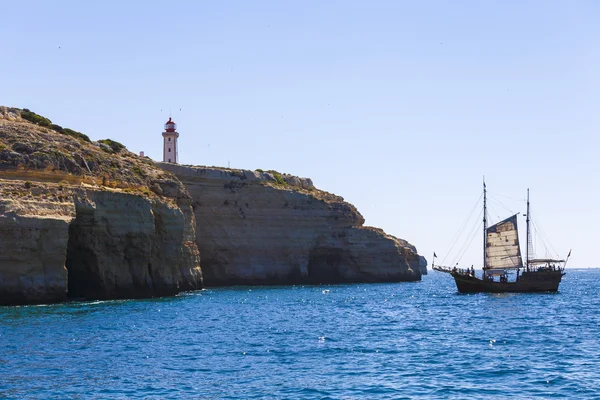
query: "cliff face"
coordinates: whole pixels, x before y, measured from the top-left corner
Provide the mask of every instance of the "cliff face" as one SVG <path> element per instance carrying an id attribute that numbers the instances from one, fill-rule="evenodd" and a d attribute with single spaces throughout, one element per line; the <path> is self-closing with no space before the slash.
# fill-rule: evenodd
<path id="1" fill-rule="evenodd" d="M 202 255 L 202 267 L 205 285 L 269 284 L 411 281 L 420 279 L 424 266 L 424 259 L 418 255 L 415 248 L 405 241 L 386 234 L 382 230 L 363 226 L 364 220 L 356 208 L 339 197 L 316 189 L 310 180 L 275 173 L 202 167 L 192 167 L 159 163 L 161 167 L 177 176 L 184 184 L 192 196 L 196 222 L 197 243 Z"/>
<path id="2" fill-rule="evenodd" d="M 69 202 L 57 193 L 41 188 L 32 187 L 34 195 L 22 198 L 23 184 L 0 180 L 0 304 L 16 304 L 37 302 L 38 298 L 44 301 L 57 301 L 66 298 L 67 284 L 65 263 L 69 224 L 75 213 L 73 203 Z"/>
<path id="3" fill-rule="evenodd" d="M 74 197 L 76 218 L 70 224 L 66 265 L 68 272 L 69 296 L 102 299 L 145 297 L 177 294 L 181 289 L 193 289 L 201 287 L 201 274 L 197 247 L 188 252 L 191 243 L 186 233 L 190 228 L 182 210 L 177 205 L 154 198 L 148 199 L 134 195 L 101 191 L 77 191 Z"/>
<path id="4" fill-rule="evenodd" d="M 230 285 L 410 281 L 419 280 L 426 271 L 426 263 L 413 246 L 378 229 L 363 226 L 364 220 L 356 208 L 339 197 L 316 189 L 310 180 L 277 173 L 157 164 L 149 159 L 135 156 L 118 143 L 108 140 L 93 143 L 82 133 L 61 127 L 31 112 L 0 107 L 0 305 L 63 301 L 68 298 L 107 299 L 160 296 L 203 287 L 203 279 L 209 285 Z M 200 253 L 203 257 L 200 271 Z"/>
<path id="5" fill-rule="evenodd" d="M 101 143 L 90 143 L 76 135 L 66 134 L 22 120 L 19 110 L 0 107 L 0 236 L 0 305 L 62 301 L 68 297 L 102 299 L 159 296 L 202 287 L 199 252 L 195 240 L 195 221 L 189 194 L 176 178 L 156 167 L 151 160 L 139 158 L 116 145 L 112 147 Z"/>

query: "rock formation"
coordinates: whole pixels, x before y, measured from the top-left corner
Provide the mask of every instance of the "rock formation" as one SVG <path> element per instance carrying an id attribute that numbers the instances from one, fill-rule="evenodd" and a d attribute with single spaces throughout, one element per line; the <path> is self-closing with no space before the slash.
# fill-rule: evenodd
<path id="1" fill-rule="evenodd" d="M 210 286 L 229 285 L 415 281 L 426 272 L 426 263 L 413 246 L 378 229 L 364 226 L 364 219 L 356 208 L 339 197 L 315 188 L 311 180 L 278 173 L 203 167 L 190 167 L 160 163 L 130 153 L 120 144 L 111 140 L 92 141 L 82 133 L 53 124 L 47 119 L 29 111 L 0 107 L 0 305 L 64 301 L 69 298 L 106 299 L 161 296 L 201 288 L 204 282 Z"/>
<path id="2" fill-rule="evenodd" d="M 75 214 L 74 205 L 59 191 L 15 181 L 0 180 L 0 304 L 16 304 L 63 300 L 67 293 L 67 272 L 65 266 L 69 224 Z M 28 196 L 24 194 L 27 189 Z"/>
<path id="3" fill-rule="evenodd" d="M 201 253 L 204 281 L 207 286 L 234 285 L 362 282 L 390 282 L 419 280 L 426 269 L 426 260 L 417 254 L 416 249 L 405 241 L 386 234 L 382 230 L 363 226 L 364 220 L 356 208 L 339 197 L 316 189 L 310 180 L 271 172 L 253 171 L 208 167 L 194 167 L 160 163 L 161 167 L 177 176 L 191 193 L 196 220 L 196 239 Z"/>
<path id="4" fill-rule="evenodd" d="M 195 242 L 195 222 L 188 193 L 176 178 L 155 166 L 151 160 L 134 156 L 117 143 L 109 140 L 94 144 L 81 133 L 55 125 L 31 112 L 0 107 L 0 304 L 19 304 L 61 301 L 68 297 L 103 299 L 159 296 L 202 287 L 199 252 Z M 22 114 L 31 120 L 24 120 Z"/>

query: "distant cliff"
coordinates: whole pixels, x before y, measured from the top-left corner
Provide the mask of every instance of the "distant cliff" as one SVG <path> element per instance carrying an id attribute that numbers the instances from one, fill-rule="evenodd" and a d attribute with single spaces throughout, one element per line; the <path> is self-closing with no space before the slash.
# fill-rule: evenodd
<path id="1" fill-rule="evenodd" d="M 195 221 L 189 194 L 176 178 L 155 166 L 151 160 L 135 156 L 118 143 L 108 140 L 93 142 L 81 133 L 52 124 L 49 120 L 29 111 L 0 107 L 0 296 L 0 304 L 20 304 L 62 301 L 69 297 L 95 299 L 145 297 L 171 294 L 203 287 L 199 253 L 195 240 Z"/>
<path id="2" fill-rule="evenodd" d="M 208 167 L 194 167 L 160 163 L 161 167 L 177 176 L 183 183 L 191 195 L 196 221 L 196 241 L 202 255 L 202 267 L 205 284 L 209 286 L 232 285 L 365 282 L 391 282 L 420 280 L 422 274 L 426 273 L 426 262 L 410 243 L 387 234 L 379 229 L 363 226 L 364 220 L 356 208 L 339 197 L 314 188 L 311 180 L 277 173 Z"/>

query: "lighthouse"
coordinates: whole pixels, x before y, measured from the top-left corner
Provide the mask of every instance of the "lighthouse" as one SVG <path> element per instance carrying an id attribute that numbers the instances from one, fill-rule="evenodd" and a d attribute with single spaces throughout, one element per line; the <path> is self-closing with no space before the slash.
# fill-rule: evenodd
<path id="1" fill-rule="evenodd" d="M 179 134 L 176 130 L 177 127 L 171 116 L 164 126 L 165 130 L 162 134 L 164 139 L 163 152 L 163 162 L 174 163 L 178 163 L 178 147 L 177 142 Z"/>

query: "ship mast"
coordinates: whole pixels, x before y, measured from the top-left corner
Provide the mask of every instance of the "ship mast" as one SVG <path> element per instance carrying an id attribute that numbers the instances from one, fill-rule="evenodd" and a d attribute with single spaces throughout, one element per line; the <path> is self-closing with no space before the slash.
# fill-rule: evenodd
<path id="1" fill-rule="evenodd" d="M 485 179 L 484 177 L 483 186 L 483 240 L 483 269 L 487 268 L 486 256 L 487 240 L 487 215 L 486 192 L 486 188 Z"/>
<path id="2" fill-rule="evenodd" d="M 529 192 L 529 188 L 527 191 L 527 206 L 526 217 L 527 235 L 527 239 L 526 260 L 526 270 L 529 271 L 529 251 L 532 244 L 531 238 L 530 227 L 530 209 Z"/>

